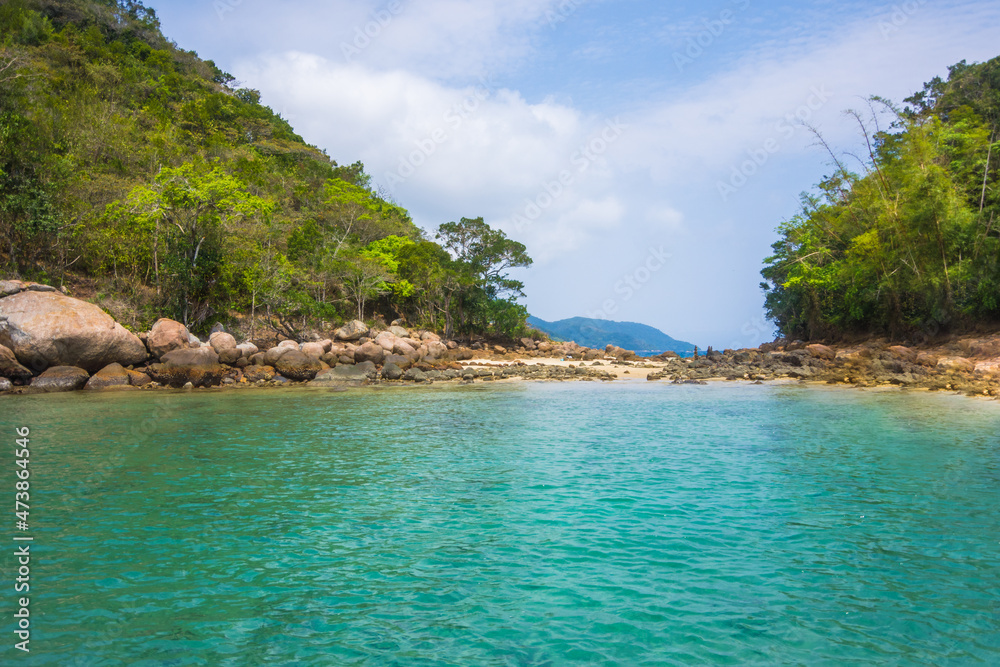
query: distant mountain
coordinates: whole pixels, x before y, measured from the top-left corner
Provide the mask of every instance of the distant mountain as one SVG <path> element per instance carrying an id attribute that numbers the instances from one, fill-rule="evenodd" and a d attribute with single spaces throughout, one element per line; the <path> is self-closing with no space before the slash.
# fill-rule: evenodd
<path id="1" fill-rule="evenodd" d="M 612 321 L 577 317 L 556 322 L 548 322 L 535 317 L 529 317 L 527 321 L 528 325 L 545 333 L 556 340 L 573 341 L 583 346 L 596 349 L 602 349 L 611 344 L 634 351 L 643 356 L 654 356 L 665 351 L 673 351 L 683 356 L 688 356 L 694 353 L 694 344 L 677 340 L 650 326 L 638 323 Z"/>

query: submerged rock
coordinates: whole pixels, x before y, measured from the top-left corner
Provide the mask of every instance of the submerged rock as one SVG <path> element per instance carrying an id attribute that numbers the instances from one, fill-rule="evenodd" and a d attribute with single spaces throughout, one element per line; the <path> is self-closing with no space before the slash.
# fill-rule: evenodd
<path id="1" fill-rule="evenodd" d="M 314 380 L 310 382 L 310 386 L 319 386 L 324 387 L 345 385 L 359 385 L 367 383 L 369 380 L 367 369 L 352 365 L 342 365 L 318 374 Z"/>

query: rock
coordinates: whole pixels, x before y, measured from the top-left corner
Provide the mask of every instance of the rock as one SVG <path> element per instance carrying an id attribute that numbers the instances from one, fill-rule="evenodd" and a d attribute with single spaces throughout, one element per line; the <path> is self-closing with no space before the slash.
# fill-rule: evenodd
<path id="1" fill-rule="evenodd" d="M 295 348 L 284 346 L 284 347 L 280 346 L 271 348 L 264 353 L 263 360 L 263 365 L 275 366 L 280 357 L 289 352 L 293 351 L 299 351 Z"/>
<path id="2" fill-rule="evenodd" d="M 9 379 L 0 376 L 0 393 L 4 393 L 9 392 L 13 390 L 13 385 Z"/>
<path id="3" fill-rule="evenodd" d="M 22 281 L 0 281 L 0 298 L 2 298 L 20 293 L 24 288 Z"/>
<path id="4" fill-rule="evenodd" d="M 635 352 L 610 344 L 605 348 L 605 355 L 613 357 L 620 361 L 628 361 L 636 358 Z"/>
<path id="5" fill-rule="evenodd" d="M 224 350 L 237 350 L 237 342 L 233 336 L 223 331 L 218 331 L 211 334 L 209 339 L 209 343 L 213 350 L 221 356 Z M 241 351 L 239 356 L 243 356 Z"/>
<path id="6" fill-rule="evenodd" d="M 414 360 L 407 356 L 399 355 L 392 354 L 394 355 L 386 355 L 383 361 L 383 364 L 387 365 L 391 363 L 405 371 L 413 366 Z"/>
<path id="7" fill-rule="evenodd" d="M 240 350 L 242 356 L 249 359 L 256 355 L 259 351 L 258 347 L 252 343 L 248 342 L 237 345 L 237 349 Z"/>
<path id="8" fill-rule="evenodd" d="M 896 358 L 911 363 L 917 363 L 918 356 L 919 356 L 917 351 L 903 346 L 891 346 L 888 351 Z"/>
<path id="9" fill-rule="evenodd" d="M 0 300 L 0 344 L 10 349 L 22 365 L 37 372 L 52 366 L 71 366 L 90 371 L 96 371 L 111 363 L 117 362 L 127 366 L 145 362 L 148 356 L 143 342 L 95 305 L 54 292 L 23 291 Z"/>
<path id="10" fill-rule="evenodd" d="M 219 356 L 210 348 L 176 349 L 167 353 L 161 358 L 161 363 L 152 365 L 149 369 L 149 373 L 153 380 L 161 384 L 176 387 L 182 387 L 189 382 L 194 386 L 208 387 L 218 385 L 227 372 L 219 363 Z"/>
<path id="11" fill-rule="evenodd" d="M 937 366 L 940 357 L 927 352 L 919 352 L 914 362 L 919 365 L 932 368 Z"/>
<path id="12" fill-rule="evenodd" d="M 228 365 L 234 365 L 239 361 L 243 359 L 241 350 L 235 348 L 225 349 L 218 352 L 220 363 Z"/>
<path id="13" fill-rule="evenodd" d="M 86 371 L 80 368 L 68 366 L 55 366 L 48 369 L 32 381 L 31 388 L 50 393 L 75 391 L 84 388 L 90 376 Z"/>
<path id="14" fill-rule="evenodd" d="M 825 360 L 832 361 L 836 359 L 836 351 L 827 346 L 819 344 L 812 344 L 805 347 L 806 350 L 812 357 Z"/>
<path id="15" fill-rule="evenodd" d="M 303 343 L 300 348 L 301 351 L 305 356 L 319 360 L 327 353 L 327 351 L 322 344 L 311 342 L 309 343 Z"/>
<path id="16" fill-rule="evenodd" d="M 161 359 L 164 354 L 179 349 L 186 349 L 190 347 L 190 334 L 183 324 L 163 317 L 154 324 L 147 336 L 147 346 L 151 355 L 157 359 Z"/>
<path id="17" fill-rule="evenodd" d="M 406 341 L 397 339 L 396 343 L 392 351 L 394 355 L 399 355 L 409 357 L 416 357 L 416 348 L 407 342 Z"/>
<path id="18" fill-rule="evenodd" d="M 299 344 L 292 340 L 286 340 L 280 342 L 276 347 L 281 348 L 279 349 L 299 350 Z"/>
<path id="19" fill-rule="evenodd" d="M 195 385 L 191 382 L 188 382 L 183 385 L 182 389 L 186 391 L 190 391 L 194 389 Z"/>
<path id="20" fill-rule="evenodd" d="M 354 353 L 354 359 L 356 363 L 361 363 L 367 361 L 377 364 L 381 364 L 385 356 L 385 351 L 383 347 L 374 342 L 368 342 L 359 347 Z"/>
<path id="21" fill-rule="evenodd" d="M 398 338 L 407 338 L 411 335 L 406 329 L 400 326 L 394 325 L 387 330 L 391 333 Z"/>
<path id="22" fill-rule="evenodd" d="M 937 364 L 937 368 L 948 371 L 959 372 L 971 372 L 975 370 L 976 364 L 968 359 L 960 357 L 947 357 L 939 359 Z"/>
<path id="23" fill-rule="evenodd" d="M 382 332 L 375 338 L 375 342 L 383 348 L 386 353 L 392 353 L 394 350 L 398 340 L 397 336 L 390 332 Z"/>
<path id="24" fill-rule="evenodd" d="M 45 285 L 36 283 L 27 283 L 25 289 L 28 291 L 40 293 L 57 293 L 60 291 L 58 289 L 52 286 Z"/>
<path id="25" fill-rule="evenodd" d="M 402 378 L 404 372 L 397 364 L 389 362 L 385 364 L 382 370 L 382 377 L 388 380 L 398 380 Z"/>
<path id="26" fill-rule="evenodd" d="M 427 350 L 423 357 L 424 358 L 430 361 L 435 361 L 446 357 L 449 351 L 446 345 L 438 341 L 431 340 L 425 343 Z"/>
<path id="27" fill-rule="evenodd" d="M 532 351 L 536 349 L 536 344 L 534 340 L 526 337 L 519 340 L 520 344 L 527 350 Z"/>
<path id="28" fill-rule="evenodd" d="M 244 369 L 244 376 L 247 380 L 247 381 L 252 383 L 260 381 L 271 381 L 275 376 L 275 369 L 270 366 L 262 365 L 258 366 L 250 366 Z"/>
<path id="29" fill-rule="evenodd" d="M 317 342 L 324 348 L 324 353 L 329 353 L 332 349 L 334 344 L 332 340 L 328 339 L 325 339 Z"/>
<path id="30" fill-rule="evenodd" d="M 188 340 L 189 346 L 195 348 L 202 346 L 202 342 L 198 337 L 193 334 L 189 333 Z"/>
<path id="31" fill-rule="evenodd" d="M 593 361 L 603 359 L 605 355 L 603 351 L 590 349 L 584 352 L 583 357 L 583 361 Z"/>
<path id="32" fill-rule="evenodd" d="M 16 380 L 25 381 L 29 380 L 33 374 L 29 369 L 20 364 L 12 351 L 4 345 L 0 345 L 0 377 Z"/>
<path id="33" fill-rule="evenodd" d="M 369 327 L 363 322 L 359 320 L 355 320 L 343 326 L 334 333 L 334 338 L 339 341 L 356 341 L 369 334 Z"/>
<path id="34" fill-rule="evenodd" d="M 342 365 L 321 373 L 310 383 L 310 386 L 337 386 L 347 384 L 354 384 L 358 385 L 367 383 L 369 379 L 366 369 L 351 365 Z"/>
<path id="35" fill-rule="evenodd" d="M 440 342 L 441 339 L 440 336 L 432 332 L 423 331 L 425 332 L 421 332 L 420 339 L 424 343 L 432 341 Z"/>
<path id="36" fill-rule="evenodd" d="M 372 380 L 376 379 L 378 376 L 378 370 L 375 364 L 369 361 L 367 361 L 356 364 L 356 368 L 365 372 L 367 377 Z"/>
<path id="37" fill-rule="evenodd" d="M 151 383 L 151 378 L 145 373 L 126 369 L 126 373 L 128 377 L 130 385 L 134 387 L 143 387 Z"/>
<path id="38" fill-rule="evenodd" d="M 91 390 L 100 390 L 126 387 L 133 388 L 127 370 L 119 364 L 115 363 L 107 366 L 91 377 L 86 384 L 86 389 Z"/>
<path id="39" fill-rule="evenodd" d="M 224 332 L 226 331 L 225 327 L 222 323 L 216 322 L 213 326 L 210 331 L 210 340 L 212 335 L 220 332 Z"/>
<path id="40" fill-rule="evenodd" d="M 416 368 L 411 368 L 405 372 L 402 379 L 409 381 L 422 382 L 426 381 L 428 378 L 424 371 Z"/>
<path id="41" fill-rule="evenodd" d="M 297 381 L 311 381 L 323 370 L 319 359 L 310 357 L 297 350 L 290 350 L 278 359 L 275 367 L 279 374 L 289 379 Z"/>

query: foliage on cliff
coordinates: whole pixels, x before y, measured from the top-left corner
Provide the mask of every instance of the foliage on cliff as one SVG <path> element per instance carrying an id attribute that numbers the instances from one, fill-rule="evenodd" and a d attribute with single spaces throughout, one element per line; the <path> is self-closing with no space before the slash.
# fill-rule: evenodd
<path id="1" fill-rule="evenodd" d="M 981 64 L 960 63 L 952 67 L 947 81 L 935 77 L 900 110 L 884 99 L 871 98 L 872 119 L 854 113 L 868 146 L 860 174 L 850 171 L 840 157 L 833 156 L 835 172 L 818 185 L 818 192 L 802 195 L 802 212 L 779 227 L 780 236 L 762 272 L 768 313 L 784 336 L 811 339 L 849 334 L 930 335 L 1000 322 L 1000 84 L 1000 57 Z M 877 125 L 883 109 L 889 113 L 893 124 L 884 130 Z"/>
<path id="2" fill-rule="evenodd" d="M 522 246 L 477 219 L 442 225 L 436 242 L 426 239 L 404 208 L 373 188 L 362 164 L 340 165 L 302 140 L 285 120 L 261 103 L 258 91 L 235 87 L 234 77 L 163 38 L 155 12 L 134 0 L 8 0 L 0 6 L 0 273 L 51 282 L 90 280 L 119 319 L 138 327 L 163 314 L 199 328 L 243 314 L 265 321 L 292 336 L 305 326 L 352 317 L 407 317 L 412 323 L 463 331 L 510 334 L 522 331 L 526 314 L 517 301 L 522 286 L 506 277 L 507 269 L 531 264 Z M 456 234 L 472 240 L 472 246 L 457 251 Z"/>

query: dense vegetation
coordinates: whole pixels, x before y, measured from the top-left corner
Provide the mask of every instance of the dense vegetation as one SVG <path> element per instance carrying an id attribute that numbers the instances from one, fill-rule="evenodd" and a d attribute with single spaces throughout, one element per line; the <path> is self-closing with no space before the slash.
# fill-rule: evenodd
<path id="1" fill-rule="evenodd" d="M 779 228 L 780 237 L 763 271 L 767 311 L 785 337 L 811 339 L 874 334 L 898 337 L 931 336 L 944 331 L 957 331 L 1000 323 L 1000 191 L 997 187 L 1000 147 L 1000 57 L 981 64 L 960 63 L 952 67 L 947 81 L 935 77 L 900 110 L 881 98 L 870 99 L 871 116 L 849 112 L 858 122 L 867 146 L 860 173 L 851 172 L 841 158 L 831 153 L 836 171 L 819 184 L 818 192 L 802 196 L 802 212 Z M 888 115 L 892 124 L 883 130 L 879 120 Z"/>
<path id="2" fill-rule="evenodd" d="M 428 240 L 403 208 L 373 188 L 362 164 L 340 165 L 298 137 L 286 121 L 261 104 L 258 91 L 235 87 L 233 77 L 163 38 L 154 11 L 133 0 L 7 0 L 0 5 L 0 277 L 20 277 L 69 286 L 92 297 L 125 324 L 138 328 L 161 316 L 173 316 L 198 331 L 219 319 L 251 329 L 268 325 L 289 336 L 347 318 L 405 318 L 412 324 L 447 329 L 448 333 L 522 334 L 526 312 L 517 302 L 524 285 L 507 277 L 509 269 L 532 264 L 523 246 L 476 218 L 441 225 L 434 241 Z"/>

